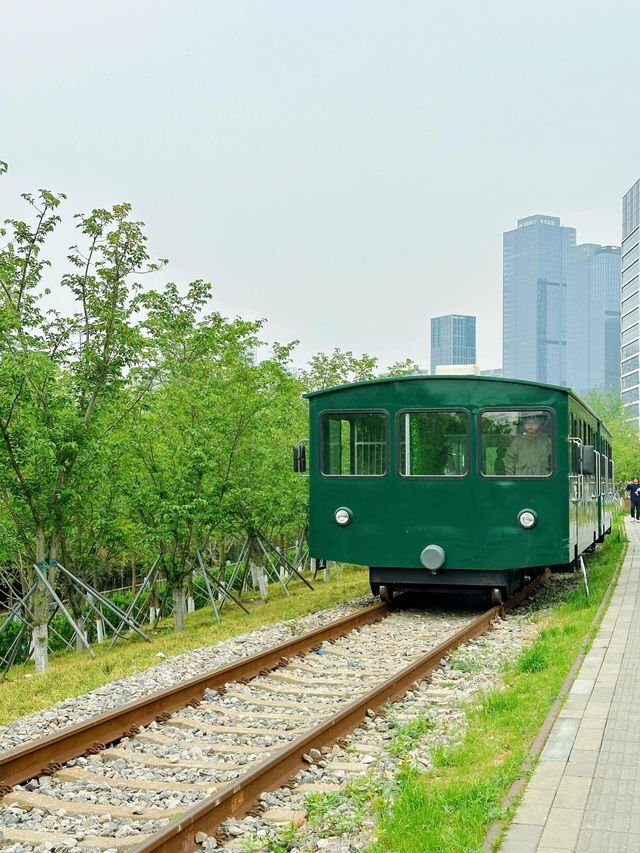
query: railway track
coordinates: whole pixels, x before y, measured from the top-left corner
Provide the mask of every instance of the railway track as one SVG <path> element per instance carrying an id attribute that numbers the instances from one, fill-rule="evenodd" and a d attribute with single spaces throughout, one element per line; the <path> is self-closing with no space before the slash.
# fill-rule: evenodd
<path id="1" fill-rule="evenodd" d="M 438 667 L 443 657 L 457 646 L 487 630 L 502 608 L 494 607 L 478 616 L 391 611 L 380 603 L 263 652 L 0 755 L 0 782 L 6 795 L 0 804 L 0 845 L 22 843 L 25 849 L 122 850 L 140 853 L 198 850 L 197 833 L 212 835 L 226 818 L 244 814 L 261 793 L 283 784 L 340 737 L 358 726 L 368 713 L 402 694 Z M 540 582 L 540 577 L 504 605 L 512 608 Z"/>

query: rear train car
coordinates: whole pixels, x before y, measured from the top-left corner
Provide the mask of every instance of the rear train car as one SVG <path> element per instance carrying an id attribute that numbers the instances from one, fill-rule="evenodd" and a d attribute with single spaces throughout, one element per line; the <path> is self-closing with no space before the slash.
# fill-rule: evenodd
<path id="1" fill-rule="evenodd" d="M 571 571 L 584 549 L 593 548 L 611 529 L 614 481 L 610 433 L 593 412 L 570 389 L 532 382 L 491 377 L 407 376 L 361 382 L 310 393 L 310 506 L 309 529 L 311 555 L 315 557 L 369 566 L 372 591 L 388 599 L 396 589 L 486 587 L 497 602 L 548 566 Z"/>

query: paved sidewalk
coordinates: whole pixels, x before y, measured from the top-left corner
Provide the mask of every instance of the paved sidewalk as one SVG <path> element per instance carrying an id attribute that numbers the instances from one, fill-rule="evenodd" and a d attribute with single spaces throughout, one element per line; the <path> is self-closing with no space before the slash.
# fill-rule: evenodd
<path id="1" fill-rule="evenodd" d="M 552 730 L 541 757 L 501 848 L 501 853 L 557 853 L 569 851 L 589 851 L 593 853 L 640 852 L 640 523 L 627 520 L 628 550 L 617 586 L 594 643 L 580 670 L 562 710 Z"/>

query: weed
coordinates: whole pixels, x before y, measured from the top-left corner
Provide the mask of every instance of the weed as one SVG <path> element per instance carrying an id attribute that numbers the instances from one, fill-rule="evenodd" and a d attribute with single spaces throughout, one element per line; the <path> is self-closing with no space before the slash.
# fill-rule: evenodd
<path id="1" fill-rule="evenodd" d="M 427 717 L 420 717 L 396 728 L 393 739 L 387 749 L 393 756 L 401 757 L 410 751 L 421 738 L 428 732 L 433 729 L 433 724 Z"/>
<path id="2" fill-rule="evenodd" d="M 449 656 L 448 661 L 451 668 L 464 673 L 471 673 L 480 671 L 482 667 L 478 661 L 459 652 L 454 652 Z"/>
<path id="3" fill-rule="evenodd" d="M 287 853 L 295 846 L 297 829 L 293 821 L 288 827 L 280 831 L 276 837 L 268 839 L 266 849 L 269 853 Z"/>
<path id="4" fill-rule="evenodd" d="M 530 673 L 541 672 L 549 666 L 548 656 L 543 645 L 537 643 L 529 648 L 524 650 L 516 664 L 517 670 L 522 673 Z"/>
<path id="5" fill-rule="evenodd" d="M 262 840 L 255 837 L 250 837 L 242 839 L 240 846 L 241 853 L 257 853 L 264 850 L 264 845 Z"/>
<path id="6" fill-rule="evenodd" d="M 309 823 L 319 837 L 328 837 L 342 835 L 355 831 L 360 827 L 371 803 L 377 803 L 382 795 L 382 784 L 367 777 L 347 785 L 344 793 L 332 792 L 309 795 L 305 801 Z"/>

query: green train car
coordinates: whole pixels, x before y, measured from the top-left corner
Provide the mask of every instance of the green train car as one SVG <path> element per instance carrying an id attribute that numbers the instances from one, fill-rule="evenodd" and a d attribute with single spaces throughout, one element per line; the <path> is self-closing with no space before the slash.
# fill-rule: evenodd
<path id="1" fill-rule="evenodd" d="M 369 566 L 372 591 L 388 601 L 398 589 L 485 587 L 497 603 L 546 567 L 571 572 L 583 551 L 594 548 L 611 529 L 614 480 L 610 433 L 590 408 L 569 389 L 530 381 L 474 376 L 403 376 L 350 384 L 306 394 L 310 405 L 310 492 L 309 525 L 310 551 L 314 557 Z M 294 466 L 298 471 L 307 465 L 302 446 L 294 447 Z"/>

